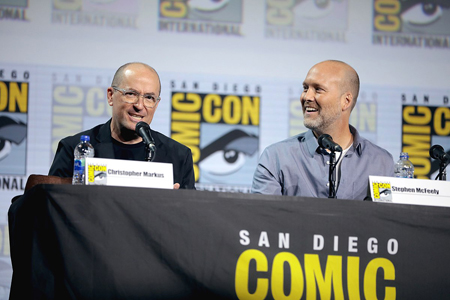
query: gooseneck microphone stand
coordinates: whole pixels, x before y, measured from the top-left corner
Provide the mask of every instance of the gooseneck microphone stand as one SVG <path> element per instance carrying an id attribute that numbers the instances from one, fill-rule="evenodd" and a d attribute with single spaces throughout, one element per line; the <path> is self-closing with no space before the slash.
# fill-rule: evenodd
<path id="1" fill-rule="evenodd" d="M 439 171 L 438 178 L 440 180 L 446 181 L 446 168 L 448 164 L 444 161 L 440 161 Z"/>
<path id="2" fill-rule="evenodd" d="M 337 191 L 336 182 L 336 167 L 339 161 L 342 157 L 342 147 L 338 144 L 334 142 L 331 136 L 327 134 L 323 134 L 318 137 L 318 143 L 321 148 L 329 150 L 330 155 L 329 172 L 329 198 L 336 198 Z M 341 152 L 341 153 L 337 162 L 336 159 L 335 152 Z"/>
<path id="3" fill-rule="evenodd" d="M 337 165 L 335 151 L 331 150 L 330 155 L 329 174 L 329 194 L 328 198 L 336 198 L 336 171 L 335 173 L 336 165 Z"/>
<path id="4" fill-rule="evenodd" d="M 156 148 L 154 143 L 152 140 L 152 142 L 146 145 L 147 155 L 148 153 L 147 160 L 148 162 L 152 162 L 155 158 L 156 154 Z"/>

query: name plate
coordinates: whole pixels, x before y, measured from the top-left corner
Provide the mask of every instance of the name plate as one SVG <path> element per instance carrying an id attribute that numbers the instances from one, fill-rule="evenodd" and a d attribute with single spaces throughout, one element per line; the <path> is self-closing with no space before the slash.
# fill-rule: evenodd
<path id="1" fill-rule="evenodd" d="M 85 167 L 85 185 L 92 185 L 124 186 L 135 187 L 173 189 L 173 169 L 171 163 L 148 162 L 142 161 L 98 158 L 86 158 Z"/>
<path id="2" fill-rule="evenodd" d="M 443 206 L 450 207 L 450 182 L 422 179 L 414 179 L 390 177 L 378 176 L 369 176 L 370 189 L 372 200 L 375 202 L 381 202 L 411 204 L 435 206 Z"/>

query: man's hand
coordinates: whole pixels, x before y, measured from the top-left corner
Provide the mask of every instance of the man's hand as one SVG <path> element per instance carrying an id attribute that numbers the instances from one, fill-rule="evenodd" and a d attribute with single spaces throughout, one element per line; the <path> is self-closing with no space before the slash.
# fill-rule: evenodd
<path id="1" fill-rule="evenodd" d="M 173 186 L 173 189 L 179 189 L 180 188 L 180 184 L 179 183 L 175 183 Z"/>

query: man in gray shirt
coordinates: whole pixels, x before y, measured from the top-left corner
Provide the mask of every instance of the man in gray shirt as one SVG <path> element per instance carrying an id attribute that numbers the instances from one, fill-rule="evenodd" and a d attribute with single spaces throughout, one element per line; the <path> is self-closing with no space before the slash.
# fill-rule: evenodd
<path id="1" fill-rule="evenodd" d="M 394 160 L 390 153 L 360 136 L 355 128 L 349 124 L 350 115 L 356 103 L 359 91 L 359 77 L 356 71 L 346 63 L 340 61 L 329 60 L 317 64 L 310 69 L 303 83 L 303 90 L 301 98 L 305 126 L 309 129 L 308 131 L 274 144 L 266 148 L 261 156 L 253 178 L 252 193 L 326 198 L 330 196 L 329 177 L 330 151 L 321 148 L 318 143 L 317 138 L 324 134 L 330 135 L 333 141 L 342 147 L 343 152 L 335 152 L 337 164 L 335 176 L 336 182 L 334 192 L 335 198 L 363 200 L 368 194 L 368 175 L 387 176 L 394 176 Z"/>

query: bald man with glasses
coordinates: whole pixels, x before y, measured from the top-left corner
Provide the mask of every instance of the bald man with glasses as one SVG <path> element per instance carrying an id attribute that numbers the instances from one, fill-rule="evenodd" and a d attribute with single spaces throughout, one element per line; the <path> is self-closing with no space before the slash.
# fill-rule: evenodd
<path id="1" fill-rule="evenodd" d="M 64 138 L 59 142 L 53 163 L 49 171 L 49 175 L 64 177 L 72 177 L 74 160 L 74 149 L 79 142 L 81 135 L 88 135 L 95 150 L 95 157 L 147 161 L 147 150 L 142 138 L 135 132 L 136 124 L 140 122 L 151 123 L 160 100 L 161 85 L 159 76 L 153 68 L 143 63 L 127 63 L 119 68 L 115 74 L 111 86 L 107 90 L 107 102 L 112 108 L 112 118 L 107 122 L 75 135 Z M 173 188 L 195 189 L 195 181 L 192 154 L 189 148 L 158 132 L 151 130 L 151 134 L 155 142 L 156 150 L 154 162 L 172 163 L 175 184 Z"/>

